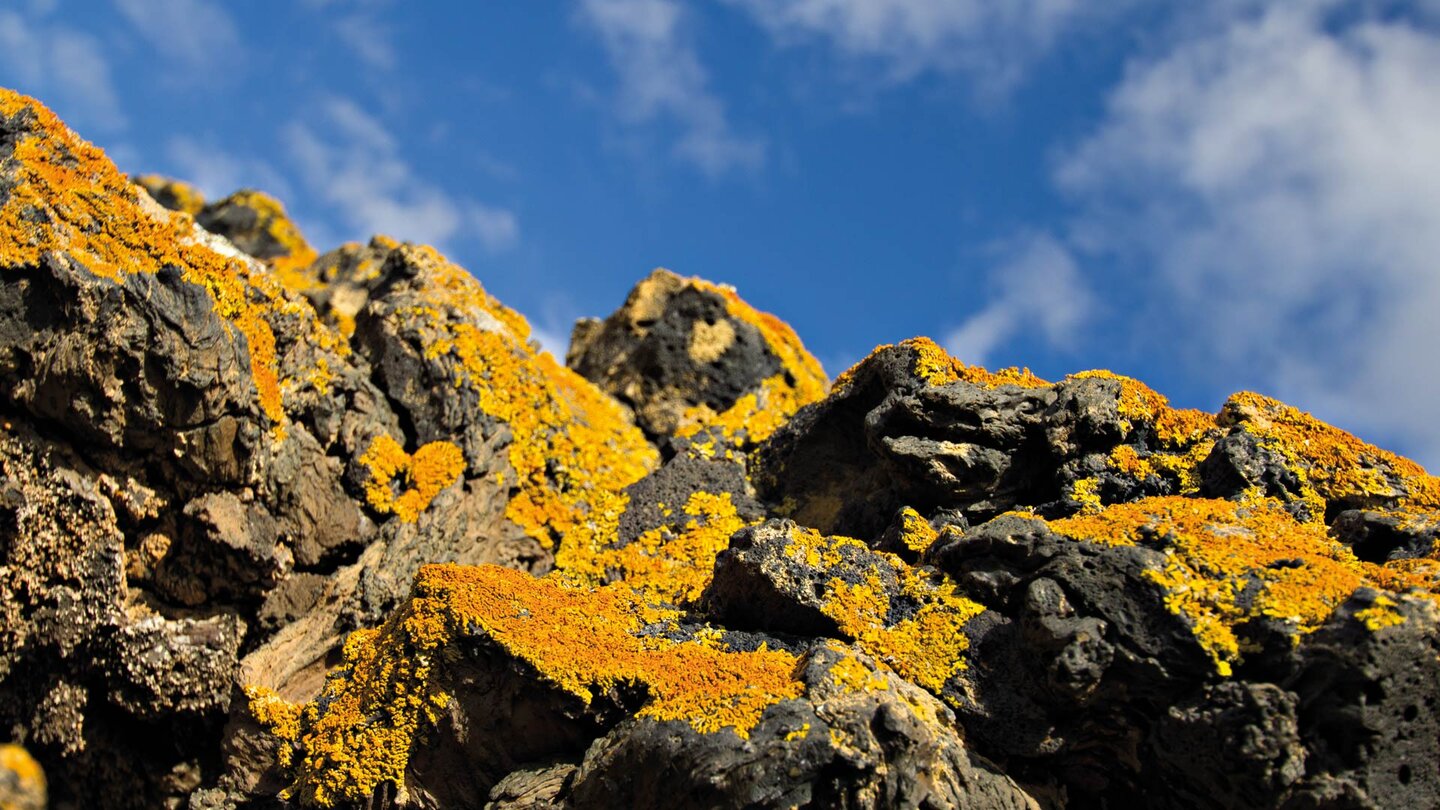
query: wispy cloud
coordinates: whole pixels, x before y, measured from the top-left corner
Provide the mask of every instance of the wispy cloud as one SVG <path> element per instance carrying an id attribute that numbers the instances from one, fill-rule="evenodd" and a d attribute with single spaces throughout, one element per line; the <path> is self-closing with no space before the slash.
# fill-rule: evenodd
<path id="1" fill-rule="evenodd" d="M 1078 0 L 946 0 L 726 0 L 751 15 L 782 43 L 791 44 L 818 41 L 828 44 L 842 57 L 879 63 L 886 79 L 900 82 L 927 71 L 966 72 L 987 95 L 1005 91 L 1016 83 L 1032 62 L 1052 47 L 1061 35 L 1104 15 L 1110 15 L 1130 4 L 1128 0 L 1092 4 Z"/>
<path id="2" fill-rule="evenodd" d="M 0 12 L 0 83 L 39 97 L 56 109 L 74 126 L 114 131 L 125 127 L 126 120 L 113 83 L 111 67 L 98 40 L 88 34 L 59 23 L 45 20 L 47 9 L 38 5 L 32 8 L 33 17 L 29 20 L 17 12 Z"/>
<path id="3" fill-rule="evenodd" d="M 1440 82 L 1440 34 L 1399 17 L 1366 14 L 1367 5 L 1307 2 L 1290 4 L 1230 4 L 1232 18 L 1210 32 L 1181 42 L 1160 57 L 1134 63 L 1111 98 L 1104 123 L 1061 162 L 1057 178 L 1081 208 L 1074 230 L 1091 251 L 1150 271 L 1127 280 L 1151 302 L 1154 349 L 1186 359 L 1192 373 L 1213 380 L 1247 378 L 1353 428 L 1402 442 L 1433 462 L 1440 461 L 1440 426 L 1433 409 L 1440 396 L 1440 278 L 1435 257 L 1440 256 Z"/>
<path id="4" fill-rule="evenodd" d="M 682 5 L 672 0 L 580 0 L 580 17 L 598 34 L 619 80 L 618 110 L 622 119 L 634 126 L 663 122 L 678 126 L 680 133 L 673 153 L 713 178 L 734 170 L 754 170 L 765 161 L 765 145 L 762 139 L 739 135 L 732 130 L 723 101 L 710 90 L 708 77 L 685 30 L 686 15 Z"/>
<path id="5" fill-rule="evenodd" d="M 361 61 L 373 68 L 386 71 L 394 69 L 398 60 L 395 46 L 384 23 L 371 14 L 362 12 L 345 16 L 336 21 L 334 25 L 337 36 Z"/>
<path id="6" fill-rule="evenodd" d="M 241 38 L 234 22 L 222 5 L 208 0 L 114 0 L 116 8 L 160 56 L 170 59 L 189 71 L 205 72 L 205 79 L 214 80 L 217 70 L 239 63 Z"/>
<path id="7" fill-rule="evenodd" d="M 210 200 L 218 199 L 242 188 L 257 188 L 283 201 L 292 199 L 293 188 L 280 171 L 267 160 L 253 156 L 235 154 L 221 146 L 216 139 L 183 135 L 170 138 L 165 144 L 163 172 L 196 185 Z"/>
<path id="8" fill-rule="evenodd" d="M 417 174 L 403 155 L 400 144 L 380 121 L 349 99 L 331 98 L 317 105 L 311 118 L 291 123 L 283 132 L 289 158 L 295 165 L 306 193 L 338 216 L 347 238 L 362 239 L 378 233 L 443 247 L 471 237 L 492 252 L 514 247 L 521 235 L 517 216 L 507 209 L 452 195 Z"/>
<path id="9" fill-rule="evenodd" d="M 1033 233 L 1014 240 L 1004 248 L 1005 259 L 995 266 L 990 276 L 991 294 L 985 307 L 948 334 L 944 341 L 948 351 L 967 363 L 985 365 L 993 362 L 996 350 L 1012 339 L 1024 335 L 1042 337 L 1051 347 L 1060 348 L 1072 344 L 1094 309 L 1094 300 L 1070 251 L 1049 234 Z"/>

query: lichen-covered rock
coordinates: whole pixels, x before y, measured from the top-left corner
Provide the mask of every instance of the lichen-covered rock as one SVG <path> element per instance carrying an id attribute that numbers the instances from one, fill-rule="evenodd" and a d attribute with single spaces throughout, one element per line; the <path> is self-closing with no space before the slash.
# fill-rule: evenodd
<path id="1" fill-rule="evenodd" d="M 1138 381 L 1098 370 L 1048 383 L 1021 369 L 990 372 L 960 363 L 925 338 L 880 348 L 826 389 L 820 370 L 787 326 L 746 306 L 731 289 L 657 270 L 609 320 L 578 325 L 567 370 L 537 348 L 526 322 L 433 249 L 378 237 L 316 257 L 275 200 L 247 191 L 210 205 L 182 184 L 146 177 L 132 183 L 34 100 L 0 90 L 0 729 L 0 804 L 44 804 L 43 769 L 55 807 L 577 807 L 1372 808 L 1440 806 L 1440 483 L 1416 465 L 1264 396 L 1238 393 L 1215 415 L 1176 409 Z"/>
<path id="2" fill-rule="evenodd" d="M 1199 492 L 1193 470 L 1218 433 L 1212 418 L 1197 412 L 1171 409 L 1165 399 L 1136 381 L 1102 372 L 1083 373 L 1051 385 L 1024 370 L 1010 369 L 994 373 L 958 362 L 928 339 L 919 338 L 881 348 L 839 378 L 827 399 L 797 415 L 763 445 L 756 454 L 755 481 L 761 495 L 797 521 L 823 530 L 875 540 L 904 506 L 928 516 L 945 510 L 980 521 L 1021 505 L 1057 516 L 1143 496 Z"/>
<path id="3" fill-rule="evenodd" d="M 555 559 L 559 575 L 571 584 L 595 586 L 621 581 L 650 600 L 679 607 L 692 605 L 708 585 L 716 557 L 728 546 L 732 533 L 763 518 L 763 508 L 754 498 L 745 473 L 744 456 L 727 445 L 717 429 L 689 439 L 679 438 L 674 445 L 677 453 L 654 472 L 608 499 L 597 500 L 586 522 L 570 531 Z"/>
<path id="4" fill-rule="evenodd" d="M 827 380 L 818 362 L 806 351 L 793 330 L 773 316 L 751 308 L 730 288 L 658 269 L 633 289 L 623 306 L 603 321 L 581 320 L 573 332 L 566 364 L 634 410 L 636 422 L 652 440 L 661 441 L 673 435 L 689 436 L 711 425 L 720 428 L 725 438 L 735 444 L 754 444 L 764 439 L 800 407 L 824 396 Z"/>
<path id="5" fill-rule="evenodd" d="M 197 224 L 210 232 L 226 238 L 241 251 L 268 264 L 282 283 L 292 289 L 301 288 L 310 280 L 304 271 L 318 256 L 287 214 L 280 202 L 268 195 L 253 189 L 242 189 L 221 200 L 204 205 L 195 215 Z"/>
<path id="6" fill-rule="evenodd" d="M 568 807 L 616 806 L 694 808 L 731 807 L 963 808 L 1030 810 L 1039 804 L 986 759 L 968 750 L 950 712 L 932 696 L 858 653 L 820 644 L 801 657 L 795 675 L 805 688 L 801 698 L 783 701 L 768 709 L 742 746 L 730 733 L 704 734 L 681 722 L 662 722 L 646 718 L 626 720 L 589 748 L 568 795 Z"/>
<path id="7" fill-rule="evenodd" d="M 235 682 L 242 678 L 302 699 L 315 694 L 348 631 L 377 621 L 402 600 L 422 563 L 450 560 L 548 570 L 555 540 L 599 499 L 643 476 L 656 456 L 617 404 L 531 348 L 524 320 L 495 303 L 472 278 L 428 249 L 389 243 L 383 283 L 355 340 L 319 315 L 305 296 L 313 253 L 273 199 L 245 191 L 197 212 L 225 240 L 197 227 L 179 187 L 146 180 L 145 186 L 181 211 L 162 209 L 40 104 L 10 91 L 0 92 L 0 466 L 6 469 L 0 542 L 5 644 L 0 652 L 0 715 L 51 773 L 57 802 L 120 807 L 182 806 L 190 792 L 256 771 L 235 722 L 225 734 Z M 412 375 L 466 397 L 462 408 L 415 399 Z"/>
<path id="8" fill-rule="evenodd" d="M 44 773 L 36 762 L 23 747 L 8 743 L 0 744 L 0 806 L 10 810 L 44 810 L 47 806 L 47 788 Z"/>
<path id="9" fill-rule="evenodd" d="M 144 189 L 155 201 L 167 209 L 195 216 L 205 207 L 205 196 L 192 185 L 183 181 L 152 174 L 132 178 L 132 182 Z"/>
<path id="10" fill-rule="evenodd" d="M 403 807 L 478 807 L 517 770 L 525 782 L 535 765 L 568 757 L 580 767 L 551 787 L 559 806 L 795 806 L 1034 807 L 1029 797 L 985 760 L 967 751 L 949 712 L 931 696 L 863 657 L 821 644 L 798 657 L 782 649 L 734 650 L 712 635 L 681 632 L 674 613 L 648 606 L 619 584 L 597 591 L 573 588 L 508 569 L 431 566 L 421 571 L 412 600 L 379 630 L 355 635 L 320 701 L 298 708 L 258 689 L 250 694 L 253 712 L 284 741 L 279 763 L 293 771 L 297 797 L 321 807 L 354 804 L 382 795 Z"/>
<path id="11" fill-rule="evenodd" d="M 967 624 L 984 611 L 983 606 L 958 593 L 954 583 L 933 570 L 913 568 L 897 556 L 873 551 L 859 541 L 842 537 L 822 537 L 818 532 L 779 520 L 736 533 L 728 549 L 716 559 L 714 578 L 704 598 L 707 613 L 726 626 L 805 636 L 827 636 L 852 642 L 913 683 L 940 694 L 952 677 L 966 668 Z"/>
<path id="12" fill-rule="evenodd" d="M 354 331 L 355 320 L 368 302 L 371 292 L 383 282 L 384 276 L 381 271 L 387 258 L 400 245 L 394 239 L 378 234 L 366 245 L 348 243 L 321 256 L 303 270 L 304 278 L 296 286 L 313 304 L 318 312 L 344 334 L 349 335 Z"/>
<path id="13" fill-rule="evenodd" d="M 1398 595 L 1433 589 L 1433 574 L 1409 560 L 1382 566 L 1360 560 L 1317 525 L 1299 521 L 1277 501 L 1265 498 L 1251 503 L 1169 497 L 1112 506 L 1097 514 L 1052 521 L 1006 515 L 931 547 L 926 557 L 957 578 L 962 588 L 992 609 L 970 624 L 972 664 L 944 694 L 979 748 L 1019 772 L 1057 772 L 1072 794 L 1144 797 L 1155 806 L 1271 807 L 1303 788 L 1296 759 L 1313 763 L 1328 732 L 1306 736 L 1300 692 L 1312 690 L 1310 677 L 1297 674 L 1340 626 L 1348 629 L 1354 649 L 1366 649 L 1399 631 L 1429 637 L 1433 602 Z M 1213 772 L 1234 772 L 1233 793 L 1218 795 L 1203 788 Z M 1440 691 L 1440 679 L 1415 672 L 1401 666 L 1412 689 Z M 1433 794 L 1423 785 L 1403 795 L 1408 803 Z M 1373 712 L 1365 733 L 1372 734 L 1385 722 Z M 1364 769 L 1370 758 L 1352 751 L 1352 766 Z M 1430 642 L 1409 642 L 1413 654 Z M 1402 701 L 1426 700 L 1411 691 Z M 1359 796 L 1371 788 L 1355 783 Z"/>

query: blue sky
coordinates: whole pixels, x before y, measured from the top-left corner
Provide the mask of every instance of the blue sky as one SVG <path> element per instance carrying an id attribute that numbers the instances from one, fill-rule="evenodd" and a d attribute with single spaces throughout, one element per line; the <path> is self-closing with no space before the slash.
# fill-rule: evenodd
<path id="1" fill-rule="evenodd" d="M 1027 366 L 1049 378 L 1097 366 L 1142 378 L 1180 405 L 1214 410 L 1232 390 L 1251 389 L 1277 396 L 1434 467 L 1440 457 L 1440 160 L 1440 4 L 1326 0 L 1090 3 L 1082 0 L 595 0 L 429 3 L 392 0 L 7 0 L 0 8 L 0 83 L 40 97 L 130 172 L 159 172 L 195 181 L 211 196 L 252 185 L 281 197 L 319 250 L 378 232 L 436 244 L 561 347 L 575 316 L 608 314 L 653 266 L 734 284 L 749 301 L 788 320 L 833 375 L 879 344 L 929 334 L 971 363 Z"/>

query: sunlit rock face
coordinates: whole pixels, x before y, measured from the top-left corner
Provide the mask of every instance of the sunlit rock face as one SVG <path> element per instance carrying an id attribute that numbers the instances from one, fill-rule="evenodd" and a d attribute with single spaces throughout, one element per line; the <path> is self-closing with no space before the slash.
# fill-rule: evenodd
<path id="1" fill-rule="evenodd" d="M 1375 808 L 1440 806 L 1439 482 L 1416 465 L 1261 395 L 1236 393 L 1216 415 L 1177 409 L 1139 381 L 1100 371 L 1048 383 L 1025 370 L 967 367 L 922 337 L 883 347 L 830 383 L 792 330 L 727 287 L 657 269 L 611 315 L 577 325 L 565 367 L 537 348 L 526 321 L 432 248 L 377 237 L 318 255 L 276 200 L 250 189 L 210 203 L 179 181 L 127 177 L 34 100 L 4 90 L 0 103 L 0 722 L 0 803 L 17 807 L 476 807 Z"/>

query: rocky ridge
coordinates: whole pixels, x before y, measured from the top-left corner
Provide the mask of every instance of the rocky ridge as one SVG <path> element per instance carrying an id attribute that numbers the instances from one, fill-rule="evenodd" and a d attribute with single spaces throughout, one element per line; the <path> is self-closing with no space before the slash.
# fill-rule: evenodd
<path id="1" fill-rule="evenodd" d="M 970 807 L 977 808 L 1200 807 L 1375 808 L 1440 805 L 1439 481 L 1414 464 L 1259 394 L 1237 393 L 1215 414 L 1178 410 L 1137 380 L 1097 371 L 1047 383 L 1024 370 L 968 367 L 923 337 L 880 348 L 831 384 L 790 328 L 720 285 L 655 270 L 609 318 L 578 323 L 564 367 L 531 342 L 528 323 L 433 249 L 379 237 L 317 255 L 274 199 L 248 189 L 211 204 L 186 185 L 152 176 L 131 181 L 35 100 L 0 90 L 0 730 L 0 803 L 8 807 Z"/>

